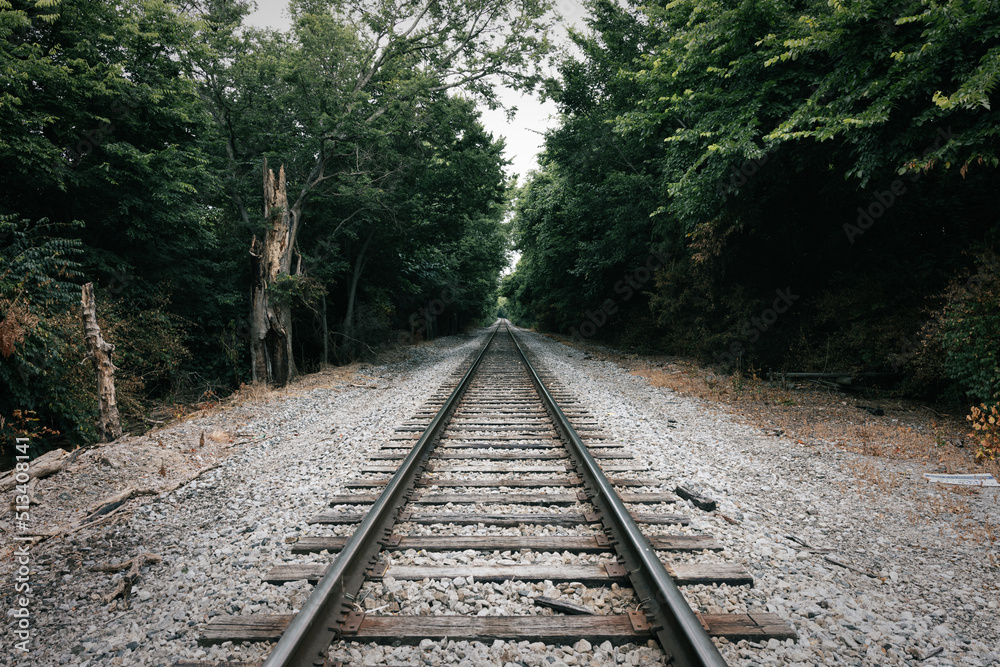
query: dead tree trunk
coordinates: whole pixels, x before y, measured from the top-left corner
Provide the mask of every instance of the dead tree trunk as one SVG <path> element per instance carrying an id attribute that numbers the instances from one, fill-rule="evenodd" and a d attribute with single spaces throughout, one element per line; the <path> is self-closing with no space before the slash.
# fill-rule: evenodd
<path id="1" fill-rule="evenodd" d="M 285 173 L 282 165 L 277 180 L 265 159 L 263 173 L 264 201 L 264 216 L 267 220 L 268 230 L 263 241 L 253 238 L 250 250 L 252 275 L 251 296 L 251 347 L 253 378 L 255 382 L 265 381 L 275 386 L 284 386 L 295 373 L 292 349 L 291 308 L 290 304 L 274 297 L 268 290 L 281 276 L 289 276 L 293 245 L 291 215 L 287 202 Z"/>
<path id="2" fill-rule="evenodd" d="M 99 428 L 102 442 L 113 440 L 123 435 L 117 406 L 114 375 L 116 369 L 111 360 L 111 355 L 115 347 L 103 340 L 96 318 L 96 303 L 92 283 L 87 283 L 82 288 L 82 317 L 86 342 L 97 376 L 99 411 Z"/>
<path id="3" fill-rule="evenodd" d="M 330 362 L 329 344 L 330 340 L 329 333 L 328 317 L 326 296 L 325 291 L 321 298 L 321 305 L 320 320 L 323 339 L 323 368 L 329 366 Z"/>

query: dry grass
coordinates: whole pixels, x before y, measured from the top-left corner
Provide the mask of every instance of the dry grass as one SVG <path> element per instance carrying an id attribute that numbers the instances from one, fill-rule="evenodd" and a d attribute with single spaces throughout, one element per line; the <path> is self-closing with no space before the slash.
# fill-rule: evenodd
<path id="1" fill-rule="evenodd" d="M 205 434 L 206 439 L 218 443 L 229 443 L 233 442 L 232 436 L 227 432 L 219 428 L 215 428 Z"/>
<path id="2" fill-rule="evenodd" d="M 884 465 L 874 456 L 848 462 L 847 467 L 852 470 L 855 478 L 858 482 L 856 489 L 859 495 L 864 498 L 876 496 L 880 494 L 890 495 L 901 486 L 904 477 L 897 472 L 890 470 L 888 466 Z"/>
<path id="3" fill-rule="evenodd" d="M 788 385 L 765 381 L 753 373 L 746 376 L 725 376 L 692 361 L 670 357 L 642 357 L 595 350 L 586 345 L 558 339 L 586 352 L 590 358 L 614 363 L 647 380 L 653 387 L 669 389 L 684 395 L 723 405 L 737 420 L 760 429 L 765 434 L 788 439 L 790 446 L 832 445 L 864 456 L 847 463 L 855 482 L 842 486 L 841 491 L 877 500 L 877 496 L 899 494 L 907 475 L 894 471 L 896 461 L 909 461 L 940 472 L 989 472 L 1000 480 L 1000 460 L 977 463 L 969 426 L 964 414 L 941 414 L 928 405 L 913 401 L 868 397 L 817 384 L 802 382 Z M 964 520 L 972 516 L 968 498 L 980 492 L 966 487 L 941 487 L 936 495 L 915 494 L 912 512 L 913 524 L 944 514 Z M 969 520 L 962 534 L 972 536 L 986 547 L 991 563 L 995 561 L 997 526 Z M 884 410 L 884 415 L 874 415 L 860 406 Z"/>
<path id="4" fill-rule="evenodd" d="M 909 475 L 897 471 L 896 462 L 906 460 L 944 472 L 988 472 L 1000 480 L 1000 461 L 976 461 L 976 447 L 964 415 L 941 414 L 929 406 L 910 401 L 864 398 L 825 387 L 801 384 L 794 387 L 765 382 L 755 375 L 745 378 L 721 376 L 706 368 L 685 360 L 628 358 L 614 359 L 655 386 L 669 388 L 677 393 L 723 404 L 738 419 L 772 435 L 785 437 L 800 445 L 830 444 L 865 456 L 846 462 L 854 481 L 841 485 L 841 493 L 855 493 L 872 503 L 873 512 L 881 497 L 908 493 L 902 486 Z M 969 502 L 983 493 L 975 487 L 939 485 L 928 494 L 921 491 L 907 495 L 913 501 L 907 513 L 910 524 L 927 524 L 933 517 L 946 520 L 939 527 L 950 525 L 955 537 L 983 548 L 983 567 L 1000 568 L 1000 527 L 988 517 L 977 518 Z M 885 415 L 875 416 L 857 405 L 882 409 Z"/>
<path id="5" fill-rule="evenodd" d="M 721 376 L 708 369 L 686 361 L 654 362 L 631 360 L 630 367 L 633 374 L 646 378 L 654 387 L 666 387 L 682 394 L 722 403 L 734 411 L 741 420 L 774 435 L 784 436 L 804 445 L 831 444 L 865 455 L 895 459 L 911 459 L 935 464 L 945 472 L 969 470 L 974 463 L 966 445 L 967 428 L 961 417 L 937 414 L 928 407 L 911 401 L 864 398 L 823 387 L 804 384 L 782 386 L 778 383 L 766 382 L 754 374 L 749 377 Z M 884 416 L 872 415 L 858 405 L 884 410 Z"/>

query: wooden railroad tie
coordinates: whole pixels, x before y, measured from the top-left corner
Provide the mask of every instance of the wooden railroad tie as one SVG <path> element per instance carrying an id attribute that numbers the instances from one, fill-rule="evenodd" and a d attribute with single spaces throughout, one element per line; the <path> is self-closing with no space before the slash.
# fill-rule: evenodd
<path id="1" fill-rule="evenodd" d="M 637 631 L 629 615 L 553 615 L 486 617 L 448 616 L 375 616 L 362 613 L 352 621 L 356 631 L 342 634 L 345 639 L 362 643 L 398 641 L 409 644 L 419 643 L 422 639 L 459 638 L 483 640 L 499 639 L 539 641 L 558 644 L 585 637 L 593 643 L 607 641 L 617 644 L 631 643 L 651 637 L 649 631 Z M 736 641 L 742 639 L 757 641 L 793 639 L 797 637 L 793 628 L 776 614 L 755 613 L 751 614 L 697 614 L 710 635 Z M 218 616 L 211 620 L 199 639 L 201 645 L 211 645 L 231 641 L 273 641 L 279 638 L 295 615 L 289 614 L 251 616 Z"/>
<path id="2" fill-rule="evenodd" d="M 394 536 L 399 539 L 386 544 L 384 549 L 403 551 L 410 549 L 438 552 L 473 550 L 500 551 L 517 551 L 523 549 L 545 552 L 608 553 L 612 551 L 606 536 L 599 534 L 588 536 L 444 536 L 439 535 L 425 536 Z M 665 535 L 648 537 L 655 550 L 684 552 L 697 551 L 721 551 L 724 547 L 709 535 Z M 292 543 L 292 553 L 310 553 L 326 550 L 332 553 L 342 549 L 348 538 L 341 536 L 325 537 L 301 537 Z"/>
<path id="3" fill-rule="evenodd" d="M 451 579 L 462 577 L 485 582 L 526 581 L 578 582 L 583 584 L 606 585 L 611 583 L 628 584 L 627 572 L 617 563 L 606 564 L 560 565 L 536 565 L 532 564 L 476 566 L 414 566 L 390 565 L 383 571 L 376 570 L 369 574 L 370 581 L 388 578 L 409 581 Z M 702 564 L 678 563 L 668 565 L 668 570 L 677 585 L 720 584 L 753 586 L 753 577 L 740 566 L 732 564 Z M 276 565 L 263 577 L 263 581 L 274 584 L 302 581 L 317 582 L 330 566 L 322 563 Z"/>

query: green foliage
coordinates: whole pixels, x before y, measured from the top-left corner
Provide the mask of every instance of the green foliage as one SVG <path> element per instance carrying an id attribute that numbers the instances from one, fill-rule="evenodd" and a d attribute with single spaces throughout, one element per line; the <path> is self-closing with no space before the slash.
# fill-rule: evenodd
<path id="1" fill-rule="evenodd" d="M 0 216 L 0 365 L 0 426 L 5 455 L 15 436 L 29 437 L 37 454 L 58 444 L 82 445 L 96 438 L 96 380 L 88 357 L 79 316 L 80 286 L 70 280 L 82 277 L 77 259 L 84 253 L 81 240 L 63 237 L 81 224 L 61 225 L 44 220 L 34 223 L 12 216 Z M 139 310 L 122 298 L 111 302 L 106 292 L 97 292 L 99 321 L 105 339 L 115 344 L 116 388 L 124 426 L 144 429 L 143 416 L 151 396 L 170 389 L 187 354 L 182 342 L 181 321 L 168 312 L 168 300 L 161 295 L 158 302 Z"/>
<path id="2" fill-rule="evenodd" d="M 113 360 L 116 366 L 116 391 L 123 427 L 144 432 L 146 426 L 143 417 L 150 407 L 153 399 L 167 395 L 182 384 L 182 366 L 191 356 L 184 343 L 186 323 L 178 316 L 170 312 L 170 299 L 165 295 L 139 309 L 134 308 L 124 299 L 113 300 L 105 290 L 96 294 L 98 306 L 98 321 L 105 339 L 115 345 Z"/>
<path id="3" fill-rule="evenodd" d="M 25 338 L 14 355 L 0 361 L 0 386 L 3 390 L 0 400 L 0 418 L 6 425 L 0 433 L 3 438 L 4 457 L 9 456 L 12 451 L 14 433 L 8 429 L 17 424 L 17 414 L 33 413 L 38 422 L 30 435 L 37 454 L 60 445 L 79 445 L 95 441 L 98 436 L 96 429 L 96 380 L 93 376 L 93 369 L 87 361 L 87 353 L 78 314 L 63 312 L 40 319 L 37 325 Z"/>
<path id="4" fill-rule="evenodd" d="M 699 0 L 647 4 L 588 1 L 590 34 L 575 36 L 579 55 L 562 59 L 559 78 L 545 87 L 562 111 L 560 126 L 548 133 L 542 167 L 521 190 L 516 205 L 514 240 L 522 257 L 515 273 L 503 281 L 507 312 L 524 323 L 565 332 L 592 315 L 649 247 L 661 248 L 672 257 L 614 319 L 609 317 L 596 335 L 640 342 L 718 362 L 807 370 L 898 371 L 909 389 L 928 395 L 945 395 L 952 380 L 975 384 L 976 395 L 992 389 L 994 330 L 989 301 L 957 304 L 969 314 L 947 342 L 925 326 L 948 282 L 969 267 L 968 249 L 985 241 L 998 220 L 989 194 L 998 188 L 995 103 L 1000 10 L 991 2 L 828 3 L 824 0 L 723 3 Z M 790 290 L 802 297 L 766 327 L 752 324 L 770 309 L 777 290 Z"/>
<path id="5" fill-rule="evenodd" d="M 155 400 L 182 395 L 195 385 L 237 384 L 247 378 L 248 245 L 261 220 L 261 162 L 286 165 L 296 259 L 268 295 L 293 309 L 297 362 L 309 368 L 328 342 L 355 341 L 339 358 L 348 361 L 357 349 L 372 350 L 424 316 L 424 335 L 451 334 L 492 313 L 510 242 L 503 224 L 508 202 L 502 143 L 483 130 L 474 100 L 494 106 L 498 81 L 527 91 L 540 83 L 552 3 L 545 0 L 404 1 L 347 3 L 336 0 L 302 0 L 291 3 L 293 27 L 287 34 L 243 26 L 253 4 L 244 0 L 204 0 L 178 5 L 160 0 L 0 0 L 0 179 L 6 186 L 0 209 L 0 371 L 2 428 L 37 434 L 43 445 L 85 443 L 94 437 L 94 384 L 74 311 L 81 282 L 95 282 L 102 333 L 116 348 L 118 395 L 126 428 L 142 429 L 141 413 Z M 432 321 L 420 313 L 446 293 L 446 311 Z M 30 226 L 11 214 L 42 221 Z"/>
<path id="6" fill-rule="evenodd" d="M 940 334 L 941 342 L 945 352 L 945 368 L 951 378 L 956 381 L 968 397 L 978 401 L 1000 402 L 1000 260 L 993 256 L 981 261 L 979 273 L 961 287 L 956 287 L 949 291 L 949 300 L 944 309 L 943 324 Z"/>
<path id="7" fill-rule="evenodd" d="M 3 456 L 12 453 L 13 438 L 19 435 L 31 438 L 37 454 L 48 448 L 48 443 L 64 437 L 79 443 L 94 434 L 86 416 L 94 401 L 79 389 L 80 369 L 75 356 L 83 342 L 78 321 L 74 328 L 69 310 L 79 299 L 79 287 L 69 280 L 80 276 L 76 259 L 82 254 L 80 241 L 62 237 L 66 232 L 81 226 L 56 224 L 44 219 L 34 223 L 14 215 L 0 215 L 0 434 Z"/>
<path id="8" fill-rule="evenodd" d="M 268 293 L 279 302 L 314 307 L 327 293 L 325 286 L 319 281 L 301 274 L 295 275 L 280 275 L 272 284 L 268 285 Z"/>
<path id="9" fill-rule="evenodd" d="M 82 223 L 63 224 L 53 223 L 44 218 L 35 223 L 13 214 L 0 215 L 0 299 L 12 306 L 19 302 L 27 304 L 31 311 L 41 314 L 47 311 L 64 309 L 72 303 L 76 295 L 77 286 L 69 280 L 81 277 L 78 260 L 81 253 L 81 244 L 77 239 L 65 238 L 65 234 L 73 229 L 82 227 Z M 5 345 L 2 352 L 7 356 L 12 352 Z"/>

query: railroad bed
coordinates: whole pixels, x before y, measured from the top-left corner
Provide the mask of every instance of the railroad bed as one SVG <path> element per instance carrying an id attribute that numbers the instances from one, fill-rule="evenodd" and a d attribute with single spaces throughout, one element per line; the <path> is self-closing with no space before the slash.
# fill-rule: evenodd
<path id="1" fill-rule="evenodd" d="M 504 321 L 491 330 L 486 346 L 382 445 L 380 451 L 349 480 L 329 480 L 338 491 L 327 510 L 310 518 L 316 532 L 290 543 L 290 562 L 276 564 L 265 576 L 267 586 L 307 580 L 317 585 L 297 615 L 216 616 L 202 630 L 201 643 L 277 641 L 263 665 L 359 664 L 365 652 L 354 643 L 415 644 L 427 639 L 508 640 L 593 648 L 596 655 L 610 644 L 655 642 L 661 662 L 679 665 L 725 665 L 710 637 L 760 640 L 795 638 L 792 628 L 774 614 L 695 614 L 676 587 L 694 584 L 753 585 L 752 579 L 739 565 L 712 562 L 711 554 L 723 548 L 711 535 L 692 534 L 670 483 L 633 461 L 626 445 L 606 435 L 573 392 L 530 363 Z M 675 562 L 672 557 L 681 551 L 700 556 Z"/>

